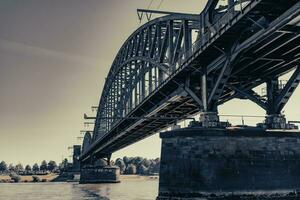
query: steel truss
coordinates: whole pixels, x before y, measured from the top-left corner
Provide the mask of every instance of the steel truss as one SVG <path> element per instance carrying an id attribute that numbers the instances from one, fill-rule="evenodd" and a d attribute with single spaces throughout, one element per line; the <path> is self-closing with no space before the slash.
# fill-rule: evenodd
<path id="1" fill-rule="evenodd" d="M 80 159 L 85 160 L 92 156 L 105 157 L 115 151 L 144 138 L 183 119 L 200 112 L 217 113 L 218 106 L 234 98 L 249 99 L 264 109 L 268 115 L 279 114 L 299 84 L 300 74 L 299 62 L 300 54 L 298 17 L 300 13 L 300 4 L 298 0 L 287 1 L 283 0 L 245 0 L 241 1 L 229 0 L 227 6 L 219 6 L 219 0 L 210 0 L 202 13 L 198 15 L 171 13 L 148 22 L 136 30 L 126 41 L 120 49 L 114 61 L 107 77 L 98 108 L 93 135 L 89 146 L 84 152 Z M 278 77 L 295 69 L 294 73 L 284 88 L 278 88 Z M 267 83 L 267 97 L 263 97 L 254 92 L 253 88 L 263 83 Z"/>

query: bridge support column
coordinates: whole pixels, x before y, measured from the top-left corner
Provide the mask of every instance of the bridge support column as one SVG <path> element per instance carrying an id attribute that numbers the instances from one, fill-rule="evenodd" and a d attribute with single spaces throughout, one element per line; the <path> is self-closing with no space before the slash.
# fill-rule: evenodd
<path id="1" fill-rule="evenodd" d="M 220 124 L 219 117 L 217 113 L 218 112 L 204 112 L 200 113 L 200 122 L 203 128 L 204 127 L 208 128 L 211 127 L 219 127 Z"/>
<path id="2" fill-rule="evenodd" d="M 286 119 L 284 115 L 280 114 L 281 110 L 276 109 L 276 99 L 278 95 L 279 87 L 279 83 L 278 78 L 274 78 L 276 79 L 273 79 L 266 81 L 267 87 L 267 104 L 268 102 L 267 110 L 267 114 L 264 125 L 265 125 L 265 128 L 270 129 L 286 129 Z"/>
<path id="3" fill-rule="evenodd" d="M 286 85 L 279 84 L 278 78 L 271 79 L 266 81 L 267 89 L 267 108 L 266 106 L 267 115 L 264 123 L 262 124 L 258 124 L 261 126 L 265 129 L 295 129 L 298 127 L 293 124 L 290 124 L 286 122 L 286 118 L 285 117 L 281 112 L 284 106 L 285 105 L 295 89 L 298 85 L 300 81 L 300 67 L 299 69 L 297 68 L 292 76 Z"/>
<path id="4" fill-rule="evenodd" d="M 107 156 L 107 166 L 110 166 L 111 164 L 111 154 Z"/>
<path id="5" fill-rule="evenodd" d="M 288 129 L 285 116 L 280 114 L 272 114 L 274 115 L 270 115 L 266 116 L 265 123 L 266 128 L 271 129 Z"/>
<path id="6" fill-rule="evenodd" d="M 201 77 L 201 96 L 202 108 L 202 112 L 200 113 L 200 117 L 199 119 L 201 128 L 202 127 L 210 128 L 215 127 L 219 127 L 223 126 L 221 125 L 217 111 L 217 107 L 215 106 L 210 105 L 208 101 L 208 85 L 207 74 L 207 70 L 205 67 L 203 70 L 203 73 Z"/>
<path id="7" fill-rule="evenodd" d="M 81 163 L 80 179 L 80 183 L 82 184 L 86 184 L 90 183 L 94 184 L 95 183 L 119 183 L 120 171 L 119 167 L 115 166 L 111 166 L 110 162 L 110 158 L 111 156 L 112 155 L 108 156 L 107 160 L 101 159 L 93 159 L 93 161 L 88 161 Z"/>
<path id="8" fill-rule="evenodd" d="M 225 199 L 286 199 L 286 193 L 292 197 L 296 193 L 290 193 L 300 188 L 300 173 L 299 169 L 300 165 L 300 132 L 290 131 L 267 131 L 263 129 L 255 128 L 231 128 L 227 129 L 215 128 L 190 127 L 192 128 L 179 129 L 159 134 L 162 139 L 161 162 L 159 185 L 159 194 L 156 200 L 193 200 L 204 199 L 208 200 Z M 256 191 L 269 191 L 265 193 L 260 193 L 261 198 Z"/>

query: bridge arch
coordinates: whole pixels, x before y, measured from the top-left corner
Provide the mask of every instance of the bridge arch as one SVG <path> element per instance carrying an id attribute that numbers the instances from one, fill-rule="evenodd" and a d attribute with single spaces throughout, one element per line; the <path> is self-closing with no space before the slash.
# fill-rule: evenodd
<path id="1" fill-rule="evenodd" d="M 181 52 L 189 50 L 193 42 L 197 39 L 198 35 L 196 32 L 199 28 L 199 15 L 179 14 L 181 15 L 169 15 L 152 20 L 138 28 L 124 43 L 118 52 L 114 60 L 106 80 L 101 97 L 95 125 L 93 140 L 96 140 L 99 136 L 104 134 L 111 129 L 114 124 L 128 113 L 160 84 L 171 72 L 176 70 L 176 61 L 182 56 Z"/>

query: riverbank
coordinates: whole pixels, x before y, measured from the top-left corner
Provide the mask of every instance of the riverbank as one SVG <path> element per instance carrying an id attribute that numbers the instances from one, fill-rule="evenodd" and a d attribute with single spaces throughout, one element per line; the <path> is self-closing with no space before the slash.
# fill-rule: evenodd
<path id="1" fill-rule="evenodd" d="M 120 178 L 121 181 L 132 180 L 142 181 L 149 180 L 158 180 L 159 178 L 159 176 L 155 175 L 148 176 L 136 175 L 121 175 Z M 67 179 L 64 181 L 57 181 L 57 178 L 60 176 L 57 174 L 49 174 L 45 175 L 36 175 L 37 178 L 38 176 L 39 182 L 68 182 Z M 6 175 L 0 175 L 0 183 L 14 183 L 10 176 Z M 19 182 L 22 183 L 27 183 L 34 182 L 33 177 L 34 176 L 28 176 L 24 175 L 26 176 L 20 176 L 20 178 L 21 178 Z"/>
<path id="2" fill-rule="evenodd" d="M 33 175 L 36 177 L 38 177 L 39 181 L 42 182 L 51 182 L 56 178 L 58 177 L 58 174 L 49 174 L 45 175 Z M 14 182 L 9 175 L 0 175 L 0 183 L 14 183 Z M 33 176 L 30 175 L 29 176 L 23 175 L 25 176 L 18 176 L 20 177 L 20 181 L 18 182 L 25 183 L 30 182 L 34 182 L 33 180 Z"/>
<path id="3" fill-rule="evenodd" d="M 124 180 L 148 180 L 150 179 L 151 180 L 159 179 L 159 176 L 157 175 L 120 175 L 120 179 L 121 181 Z"/>

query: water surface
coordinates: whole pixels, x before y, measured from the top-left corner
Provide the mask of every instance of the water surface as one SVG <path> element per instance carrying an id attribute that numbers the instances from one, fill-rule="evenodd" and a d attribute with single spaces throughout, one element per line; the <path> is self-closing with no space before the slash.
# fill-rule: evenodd
<path id="1" fill-rule="evenodd" d="M 154 200 L 158 193 L 158 179 L 129 179 L 127 180 L 122 180 L 122 182 L 117 184 L 90 184 L 84 185 L 76 183 L 16 183 L 10 184 L 8 183 L 0 184 L 0 200 L 69 200 L 136 200 Z"/>

